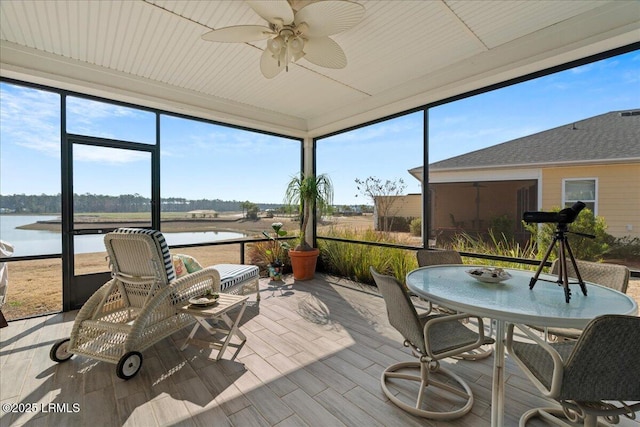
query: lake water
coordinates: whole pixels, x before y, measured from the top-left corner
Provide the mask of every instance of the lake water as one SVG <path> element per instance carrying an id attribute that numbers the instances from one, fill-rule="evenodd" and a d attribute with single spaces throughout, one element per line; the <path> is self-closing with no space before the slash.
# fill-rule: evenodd
<path id="1" fill-rule="evenodd" d="M 57 216 L 13 215 L 0 215 L 0 239 L 13 245 L 14 249 L 13 256 L 22 256 L 56 254 L 62 252 L 61 234 L 57 232 L 38 230 L 23 230 L 16 227 L 34 223 L 38 221 L 52 220 L 58 218 Z M 207 232 L 193 232 L 163 233 L 167 242 L 170 246 L 174 245 L 199 243 L 235 239 L 245 237 L 243 233 L 206 231 Z M 105 252 L 104 241 L 104 235 L 83 235 L 75 237 L 74 245 L 76 253 Z"/>

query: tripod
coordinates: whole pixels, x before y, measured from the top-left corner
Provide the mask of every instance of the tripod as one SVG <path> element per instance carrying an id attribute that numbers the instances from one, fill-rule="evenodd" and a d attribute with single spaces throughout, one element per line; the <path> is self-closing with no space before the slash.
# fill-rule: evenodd
<path id="1" fill-rule="evenodd" d="M 584 295 L 587 296 L 587 290 L 584 282 L 581 277 L 572 251 L 566 233 L 569 233 L 568 228 L 566 223 L 558 223 L 552 242 L 544 256 L 534 276 L 530 281 L 529 289 L 533 289 L 545 264 L 555 245 L 559 242 L 558 254 L 559 262 L 558 278 L 556 282 L 560 286 L 564 286 L 565 300 L 568 304 L 571 297 L 571 291 L 569 287 L 567 264 L 567 253 L 573 266 L 578 281 L 570 284 L 579 284 Z M 595 238 L 595 236 L 581 233 L 573 233 L 586 237 Z"/>

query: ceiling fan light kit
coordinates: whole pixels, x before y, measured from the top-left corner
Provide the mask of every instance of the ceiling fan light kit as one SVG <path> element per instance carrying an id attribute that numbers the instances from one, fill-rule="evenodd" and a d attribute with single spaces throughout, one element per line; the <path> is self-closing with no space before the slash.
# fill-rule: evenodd
<path id="1" fill-rule="evenodd" d="M 260 69 L 265 78 L 273 78 L 284 69 L 288 71 L 289 65 L 303 58 L 318 66 L 337 69 L 346 67 L 347 63 L 346 55 L 340 46 L 328 36 L 350 29 L 363 19 L 365 9 L 362 5 L 348 0 L 325 0 L 310 2 L 279 0 L 266 2 L 259 0 L 246 0 L 247 4 L 259 15 L 268 22 L 268 26 L 250 25 L 242 25 L 226 27 L 208 32 L 202 36 L 203 40 L 226 43 L 235 42 L 244 43 L 267 39 L 267 44 L 260 61 Z"/>
<path id="2" fill-rule="evenodd" d="M 267 41 L 267 48 L 274 59 L 278 61 L 278 67 L 281 67 L 283 62 L 287 72 L 289 63 L 290 62 L 294 62 L 303 57 L 304 41 L 299 32 L 298 32 L 293 28 L 288 26 L 278 31 L 277 36 Z"/>

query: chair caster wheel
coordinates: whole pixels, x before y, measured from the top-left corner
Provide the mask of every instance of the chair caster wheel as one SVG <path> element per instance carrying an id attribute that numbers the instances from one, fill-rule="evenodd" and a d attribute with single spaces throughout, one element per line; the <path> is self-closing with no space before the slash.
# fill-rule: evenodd
<path id="1" fill-rule="evenodd" d="M 70 341 L 69 337 L 56 342 L 51 349 L 49 355 L 51 360 L 59 363 L 67 361 L 74 355 L 68 351 Z"/>
<path id="2" fill-rule="evenodd" d="M 122 379 L 128 380 L 134 377 L 139 371 L 142 365 L 143 358 L 141 353 L 136 351 L 131 351 L 122 356 L 117 365 L 116 372 L 117 376 Z"/>

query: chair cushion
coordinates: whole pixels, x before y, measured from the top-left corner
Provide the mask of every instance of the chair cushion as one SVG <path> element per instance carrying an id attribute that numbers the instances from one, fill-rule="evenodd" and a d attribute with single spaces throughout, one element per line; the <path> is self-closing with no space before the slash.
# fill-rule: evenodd
<path id="1" fill-rule="evenodd" d="M 220 273 L 221 283 L 220 290 L 223 291 L 240 283 L 259 277 L 259 267 L 252 265 L 230 264 L 218 264 L 212 266 Z"/>
<path id="2" fill-rule="evenodd" d="M 150 229 L 132 228 L 118 228 L 113 232 L 124 234 L 145 234 L 151 237 L 154 241 L 161 254 L 163 263 L 167 278 L 167 282 L 170 283 L 176 279 L 176 276 L 171 256 L 168 245 L 163 235 L 160 231 Z"/>
<path id="3" fill-rule="evenodd" d="M 172 254 L 173 262 L 175 271 L 178 278 L 182 277 L 195 272 L 203 269 L 202 265 L 194 258 L 188 255 L 182 254 Z"/>
<path id="4" fill-rule="evenodd" d="M 194 258 L 188 255 L 182 254 L 176 254 L 175 256 L 179 257 L 183 262 L 185 267 L 188 274 L 190 274 L 203 269 L 202 265 Z"/>
<path id="5" fill-rule="evenodd" d="M 173 255 L 172 258 L 173 262 L 174 270 L 178 279 L 189 274 L 186 267 L 184 262 L 180 255 Z"/>

